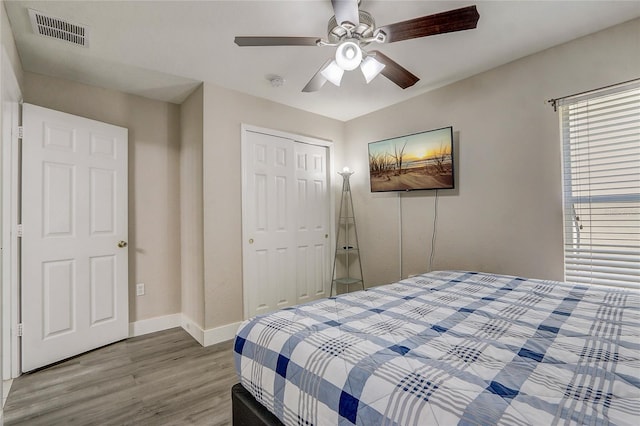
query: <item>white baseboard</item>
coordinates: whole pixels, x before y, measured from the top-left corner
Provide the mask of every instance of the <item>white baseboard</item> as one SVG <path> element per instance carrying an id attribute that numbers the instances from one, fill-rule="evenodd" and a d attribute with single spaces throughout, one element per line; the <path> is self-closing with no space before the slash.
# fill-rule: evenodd
<path id="1" fill-rule="evenodd" d="M 9 379 L 2 382 L 2 405 L 0 409 L 3 409 L 9 394 L 13 381 L 13 379 Z M 0 421 L 0 425 L 3 424 Z"/>
<path id="2" fill-rule="evenodd" d="M 199 343 L 204 347 L 204 330 L 192 320 L 188 317 L 182 314 L 181 324 L 182 328 L 186 331 Z"/>
<path id="3" fill-rule="evenodd" d="M 177 327 L 181 327 L 203 346 L 211 346 L 234 338 L 236 332 L 241 322 L 232 323 L 210 329 L 204 330 L 190 318 L 182 314 L 173 314 L 134 322 L 129 324 L 129 336 L 134 337 L 155 332 Z"/>
<path id="4" fill-rule="evenodd" d="M 179 313 L 170 315 L 152 318 L 129 323 L 129 337 L 134 337 L 181 326 L 181 322 L 182 314 Z"/>
<path id="5" fill-rule="evenodd" d="M 204 334 L 204 346 L 209 346 L 232 339 L 234 338 L 237 331 L 241 323 L 242 322 L 236 322 L 214 328 L 206 330 Z"/>

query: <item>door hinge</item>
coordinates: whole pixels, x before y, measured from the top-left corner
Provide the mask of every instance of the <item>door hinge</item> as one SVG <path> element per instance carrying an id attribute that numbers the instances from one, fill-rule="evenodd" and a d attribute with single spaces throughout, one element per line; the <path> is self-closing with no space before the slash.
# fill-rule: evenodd
<path id="1" fill-rule="evenodd" d="M 17 130 L 18 134 L 18 139 L 23 139 L 24 137 L 24 127 L 22 126 L 18 126 Z"/>
<path id="2" fill-rule="evenodd" d="M 22 337 L 23 335 L 23 323 L 18 323 L 20 324 L 17 324 L 16 334 L 18 337 Z"/>
<path id="3" fill-rule="evenodd" d="M 23 237 L 23 226 L 22 224 L 18 224 L 16 228 L 16 234 L 19 238 Z"/>

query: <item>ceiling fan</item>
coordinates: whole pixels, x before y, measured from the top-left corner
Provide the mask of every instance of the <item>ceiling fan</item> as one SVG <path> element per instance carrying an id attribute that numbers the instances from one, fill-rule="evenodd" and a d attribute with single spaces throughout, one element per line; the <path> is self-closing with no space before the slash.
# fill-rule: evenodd
<path id="1" fill-rule="evenodd" d="M 328 60 L 304 87 L 302 92 L 311 92 L 319 90 L 328 81 L 339 87 L 344 72 L 360 67 L 367 83 L 374 79 L 380 73 L 403 89 L 413 86 L 420 79 L 403 67 L 379 51 L 375 50 L 366 51 L 362 49 L 372 43 L 387 43 L 476 28 L 479 15 L 475 5 L 412 19 L 376 28 L 374 19 L 371 14 L 359 8 L 360 0 L 331 0 L 335 15 L 329 20 L 327 40 L 315 37 L 265 36 L 235 36 L 235 43 L 239 46 L 337 46 L 335 57 Z"/>

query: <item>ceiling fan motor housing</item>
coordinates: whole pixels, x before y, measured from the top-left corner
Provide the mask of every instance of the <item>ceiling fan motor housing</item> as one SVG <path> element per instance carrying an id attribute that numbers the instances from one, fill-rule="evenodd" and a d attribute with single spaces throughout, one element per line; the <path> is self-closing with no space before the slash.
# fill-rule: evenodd
<path id="1" fill-rule="evenodd" d="M 359 25 L 352 27 L 348 27 L 345 25 L 338 25 L 335 15 L 328 21 L 328 39 L 330 43 L 338 43 L 349 36 L 349 30 L 351 33 L 351 38 L 361 39 L 364 38 L 369 38 L 373 36 L 375 28 L 375 22 L 371 14 L 363 10 L 359 10 Z"/>

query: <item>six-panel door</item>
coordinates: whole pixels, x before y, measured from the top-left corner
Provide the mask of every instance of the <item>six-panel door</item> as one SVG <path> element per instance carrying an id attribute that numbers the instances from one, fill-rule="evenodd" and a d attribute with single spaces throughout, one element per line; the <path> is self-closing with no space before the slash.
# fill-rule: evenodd
<path id="1" fill-rule="evenodd" d="M 326 296 L 328 292 L 330 261 L 330 203 L 327 185 L 327 147 L 300 142 L 286 137 L 245 130 L 243 138 L 243 271 L 245 312 L 248 317 Z"/>
<path id="2" fill-rule="evenodd" d="M 31 105 L 25 104 L 23 108 L 22 193 L 22 309 L 23 327 L 22 350 L 22 371 L 28 371 L 128 337 L 128 251 L 126 244 L 128 234 L 127 213 L 127 129 Z"/>

